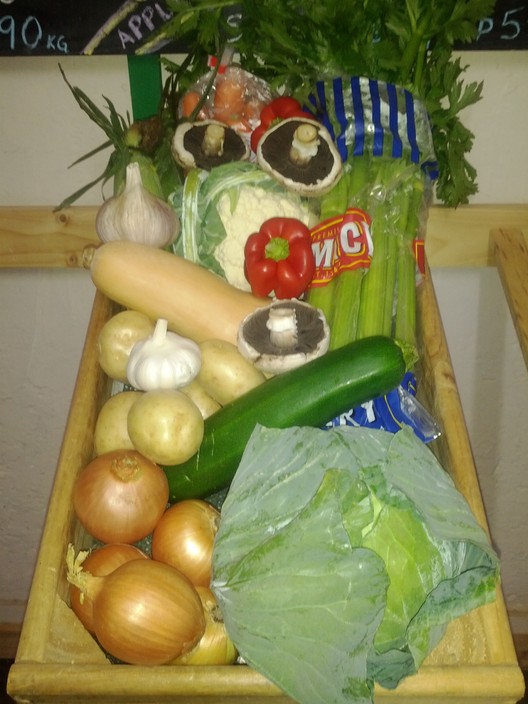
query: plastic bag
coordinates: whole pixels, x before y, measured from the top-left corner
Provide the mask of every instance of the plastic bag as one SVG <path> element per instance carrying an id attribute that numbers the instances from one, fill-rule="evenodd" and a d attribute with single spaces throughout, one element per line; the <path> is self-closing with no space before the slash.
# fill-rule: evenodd
<path id="1" fill-rule="evenodd" d="M 311 109 L 329 130 L 344 162 L 343 176 L 335 188 L 323 198 L 321 208 L 331 225 L 337 215 L 352 209 L 365 214 L 362 220 L 369 224 L 368 253 L 354 234 L 358 228 L 339 229 L 335 234 L 320 227 L 316 244 L 321 266 L 307 295 L 309 302 L 323 309 L 331 328 L 331 347 L 354 339 L 380 334 L 394 337 L 401 343 L 410 369 L 417 359 L 416 328 L 416 287 L 425 275 L 424 238 L 433 184 L 437 169 L 429 120 L 424 105 L 407 90 L 395 85 L 362 77 L 339 77 L 317 83 L 309 100 Z M 342 251 L 345 247 L 362 255 L 357 265 L 347 267 L 356 270 L 334 273 L 335 263 L 324 258 L 323 254 Z M 339 308 L 339 325 L 332 327 L 333 308 Z M 348 314 L 344 325 L 342 312 L 345 306 Z"/>
<path id="2" fill-rule="evenodd" d="M 363 77 L 352 76 L 347 78 L 336 78 L 331 81 L 319 81 L 309 98 L 310 106 L 332 135 L 343 160 L 347 161 L 348 157 L 369 155 L 377 157 L 405 158 L 412 163 L 418 164 L 434 179 L 437 175 L 437 166 L 429 118 L 424 104 L 403 87 Z"/>
<path id="3" fill-rule="evenodd" d="M 393 433 L 397 432 L 405 426 L 409 426 L 418 438 L 427 443 L 437 438 L 441 433 L 439 425 L 428 411 L 416 398 L 416 378 L 411 372 L 407 372 L 401 384 L 397 388 L 385 395 L 374 399 L 351 409 L 335 418 L 327 424 L 326 428 L 343 426 L 364 427 L 375 429 L 380 429 Z"/>
<path id="4" fill-rule="evenodd" d="M 250 133 L 259 123 L 260 111 L 273 97 L 271 89 L 266 82 L 236 65 L 229 65 L 218 70 L 212 69 L 201 77 L 183 96 L 178 107 L 179 118 L 189 118 L 204 95 L 205 99 L 196 117 L 197 120 L 213 119 L 223 122 L 239 132 Z"/>

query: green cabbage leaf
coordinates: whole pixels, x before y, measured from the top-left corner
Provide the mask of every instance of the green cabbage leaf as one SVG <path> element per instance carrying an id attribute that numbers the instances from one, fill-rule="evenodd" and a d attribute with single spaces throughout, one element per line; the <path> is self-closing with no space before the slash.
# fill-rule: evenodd
<path id="1" fill-rule="evenodd" d="M 218 600 L 228 631 L 244 660 L 301 704 L 371 703 L 375 681 L 390 689 L 416 670 L 442 637 L 449 621 L 495 598 L 500 564 L 485 531 L 480 527 L 461 493 L 429 449 L 407 428 L 395 434 L 366 428 L 342 427 L 327 430 L 299 427 L 280 430 L 256 426 L 222 508 L 222 517 L 214 548 L 212 588 Z"/>

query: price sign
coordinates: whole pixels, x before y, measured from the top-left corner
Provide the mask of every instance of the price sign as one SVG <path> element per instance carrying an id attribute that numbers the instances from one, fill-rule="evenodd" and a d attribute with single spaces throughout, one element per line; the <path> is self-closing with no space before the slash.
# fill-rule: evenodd
<path id="1" fill-rule="evenodd" d="M 470 45 L 464 45 L 459 48 L 469 48 L 475 50 L 493 50 L 528 49 L 528 2 L 525 3 L 513 0 L 498 0 L 493 15 L 480 21 L 476 40 Z"/>
<path id="2" fill-rule="evenodd" d="M 27 0 L 0 0 L 0 55 L 49 55 L 136 54 L 142 46 L 145 53 L 158 53 L 162 49 L 166 51 L 181 51 L 185 48 L 163 39 L 149 46 L 150 39 L 171 19 L 171 12 L 163 1 L 129 0 L 125 2 L 111 2 L 107 0 L 91 0 L 87 3 L 80 3 L 76 0 L 48 0 L 44 3 Z"/>

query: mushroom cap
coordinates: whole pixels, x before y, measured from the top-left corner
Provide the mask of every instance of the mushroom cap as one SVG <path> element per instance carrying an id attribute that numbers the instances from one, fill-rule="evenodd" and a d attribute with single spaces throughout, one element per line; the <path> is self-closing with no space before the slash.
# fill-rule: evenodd
<path id="1" fill-rule="evenodd" d="M 183 122 L 178 125 L 175 131 L 172 142 L 172 153 L 175 159 L 182 167 L 190 169 L 195 167 L 207 170 L 225 163 L 247 159 L 250 153 L 249 145 L 239 133 L 224 123 L 216 120 L 203 120 L 192 122 Z M 215 155 L 204 151 L 203 146 L 207 130 L 211 126 L 223 129 L 223 145 L 220 153 Z"/>
<path id="2" fill-rule="evenodd" d="M 296 368 L 315 358 L 323 355 L 329 350 L 330 332 L 323 312 L 318 308 L 297 299 L 283 299 L 259 308 L 244 318 L 239 327 L 237 345 L 240 352 L 253 363 L 255 367 L 264 373 L 274 375 Z M 271 309 L 283 309 L 287 311 L 294 311 L 296 317 L 297 339 L 293 346 L 285 348 L 274 344 L 271 338 L 268 324 Z"/>
<path id="3" fill-rule="evenodd" d="M 328 131 L 324 126 L 314 119 L 299 117 L 283 119 L 265 132 L 259 142 L 257 150 L 257 162 L 261 169 L 269 173 L 282 183 L 288 188 L 304 196 L 319 196 L 329 191 L 341 176 L 343 166 L 341 157 Z M 317 146 L 315 154 L 305 163 L 299 164 L 292 160 L 290 153 L 296 131 L 301 125 L 310 125 L 315 128 L 317 135 Z"/>

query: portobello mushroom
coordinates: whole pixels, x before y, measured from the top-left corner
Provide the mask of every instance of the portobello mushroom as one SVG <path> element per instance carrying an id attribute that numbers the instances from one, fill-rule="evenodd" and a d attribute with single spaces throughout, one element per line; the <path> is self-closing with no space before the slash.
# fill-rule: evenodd
<path id="1" fill-rule="evenodd" d="M 319 196 L 329 191 L 342 175 L 342 160 L 328 130 L 317 121 L 309 118 L 294 117 L 282 120 L 265 132 L 259 142 L 257 149 L 257 162 L 261 169 L 270 174 L 287 187 L 303 196 Z"/>
<path id="2" fill-rule="evenodd" d="M 181 122 L 176 129 L 172 142 L 172 152 L 175 159 L 181 166 L 188 169 L 195 167 L 207 170 L 225 163 L 247 159 L 250 153 L 249 146 L 238 132 L 221 122 L 214 120 L 204 120 L 192 122 Z"/>
<path id="3" fill-rule="evenodd" d="M 324 314 L 320 309 L 297 299 L 284 299 L 259 308 L 244 319 L 239 328 L 237 343 L 239 351 L 253 363 L 255 367 L 264 373 L 276 375 L 297 367 L 326 353 L 329 347 L 330 333 Z"/>

